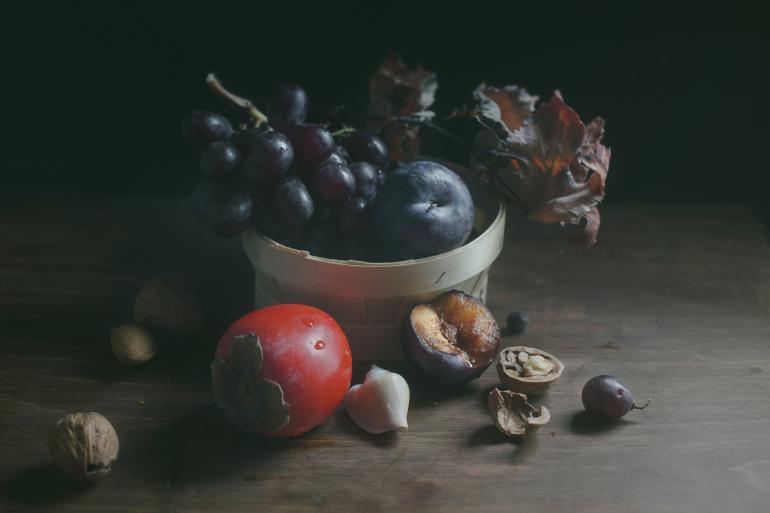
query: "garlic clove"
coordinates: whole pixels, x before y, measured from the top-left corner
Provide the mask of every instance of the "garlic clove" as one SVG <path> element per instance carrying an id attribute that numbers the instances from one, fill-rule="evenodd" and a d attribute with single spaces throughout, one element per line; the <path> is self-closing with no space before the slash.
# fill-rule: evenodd
<path id="1" fill-rule="evenodd" d="M 370 433 L 377 434 L 392 430 L 403 432 L 408 430 L 407 417 L 410 394 L 409 386 L 401 375 L 373 366 L 366 375 L 362 384 L 352 386 L 348 391 L 344 400 L 345 409 L 350 418 L 360 427 Z"/>

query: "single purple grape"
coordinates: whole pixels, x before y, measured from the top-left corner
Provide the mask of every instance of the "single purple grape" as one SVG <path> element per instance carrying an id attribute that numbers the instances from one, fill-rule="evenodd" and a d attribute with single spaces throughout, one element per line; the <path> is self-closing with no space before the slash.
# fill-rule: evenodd
<path id="1" fill-rule="evenodd" d="M 295 158 L 298 164 L 302 168 L 307 169 L 316 165 L 327 159 L 332 153 L 334 149 L 334 140 L 332 136 L 323 126 L 311 124 L 299 124 L 293 126 L 285 132 L 293 147 Z"/>
<path id="2" fill-rule="evenodd" d="M 344 145 L 348 152 L 351 161 L 364 161 L 378 167 L 383 168 L 387 165 L 388 159 L 388 149 L 386 143 L 378 137 L 366 131 L 357 131 L 352 134 L 345 140 Z"/>
<path id="3" fill-rule="evenodd" d="M 356 186 L 355 195 L 365 199 L 367 203 L 371 203 L 375 196 L 379 186 L 378 169 L 374 166 L 366 162 L 355 162 L 349 166 L 350 170 L 353 174 L 356 180 Z"/>
<path id="4" fill-rule="evenodd" d="M 300 180 L 296 178 L 289 178 L 279 185 L 273 193 L 273 204 L 283 220 L 289 224 L 298 225 L 308 220 L 312 217 L 314 209 L 314 203 L 304 183 Z"/>
<path id="5" fill-rule="evenodd" d="M 384 171 L 380 168 L 377 168 L 377 172 L 378 188 L 383 185 L 386 179 L 386 175 Z"/>
<path id="6" fill-rule="evenodd" d="M 350 156 L 348 152 L 345 148 L 344 145 L 340 145 L 338 144 L 335 148 L 334 152 L 344 159 L 346 163 L 350 161 Z"/>
<path id="7" fill-rule="evenodd" d="M 274 205 L 272 195 L 266 192 L 262 191 L 254 195 L 253 200 L 252 223 L 260 233 L 274 240 L 282 243 L 289 238 L 296 229 L 294 225 L 284 220 Z"/>
<path id="8" fill-rule="evenodd" d="M 329 162 L 338 164 L 340 165 L 347 166 L 348 162 L 344 156 L 344 155 L 339 152 L 336 148 L 324 162 L 325 163 Z"/>
<path id="9" fill-rule="evenodd" d="M 270 126 L 278 130 L 283 131 L 296 124 L 304 122 L 306 116 L 309 108 L 309 101 L 306 93 L 302 87 L 296 84 L 290 83 L 285 83 L 278 86 L 269 100 L 266 112 Z"/>
<path id="10" fill-rule="evenodd" d="M 233 132 L 232 126 L 228 119 L 221 115 L 207 111 L 197 110 L 188 114 L 182 122 L 182 131 L 184 139 L 196 146 L 203 147 L 217 141 L 229 139 Z"/>
<path id="11" fill-rule="evenodd" d="M 318 221 L 314 218 L 308 225 L 297 247 L 307 251 L 312 255 L 327 258 L 333 255 L 335 248 L 339 247 L 341 243 L 341 235 L 334 225 L 328 222 Z"/>
<path id="12" fill-rule="evenodd" d="M 276 131 L 268 131 L 260 134 L 254 139 L 249 156 L 246 160 L 243 167 L 244 175 L 259 186 L 269 188 L 274 186 L 285 177 L 292 165 L 294 158 L 294 150 L 287 137 Z"/>
<path id="13" fill-rule="evenodd" d="M 353 233 L 365 223 L 366 219 L 366 213 L 367 203 L 365 199 L 361 197 L 350 197 L 338 205 L 335 209 L 335 215 L 338 227 L 342 233 L 347 234 Z"/>
<path id="14" fill-rule="evenodd" d="M 236 132 L 232 139 L 245 158 L 250 154 L 253 143 L 257 136 L 264 132 L 265 130 L 259 127 L 252 126 Z"/>
<path id="15" fill-rule="evenodd" d="M 208 146 L 201 154 L 200 161 L 201 172 L 205 177 L 219 179 L 234 177 L 239 171 L 242 161 L 242 154 L 234 143 L 227 141 L 216 141 Z"/>
<path id="16" fill-rule="evenodd" d="M 635 404 L 633 392 L 621 381 L 612 375 L 600 375 L 592 378 L 585 383 L 582 392 L 582 401 L 586 411 L 614 419 L 620 418 L 633 409 L 644 409 L 650 401 L 640 406 Z"/>
<path id="17" fill-rule="evenodd" d="M 228 237 L 236 235 L 249 226 L 252 214 L 252 201 L 248 192 L 240 190 L 232 185 L 210 180 L 205 180 L 198 185 L 192 195 L 192 202 L 193 210 L 197 218 L 205 223 L 217 236 Z"/>
<path id="18" fill-rule="evenodd" d="M 310 189 L 315 197 L 324 202 L 331 204 L 336 204 L 352 196 L 356 188 L 356 183 L 355 178 L 348 167 L 337 164 L 333 162 L 325 163 L 308 172 L 307 179 Z"/>

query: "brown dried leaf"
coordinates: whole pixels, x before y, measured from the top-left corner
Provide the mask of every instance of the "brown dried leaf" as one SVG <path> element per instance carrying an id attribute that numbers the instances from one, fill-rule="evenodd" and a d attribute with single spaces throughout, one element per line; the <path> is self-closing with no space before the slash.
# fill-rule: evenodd
<path id="1" fill-rule="evenodd" d="M 378 132 L 388 145 L 391 160 L 409 160 L 419 154 L 419 126 L 394 120 L 393 118 L 415 117 L 413 116 L 430 117 L 434 114 L 428 110 L 435 100 L 435 93 L 438 85 L 435 75 L 418 65 L 413 71 L 396 55 L 390 54 L 369 79 L 369 112 L 374 115 L 374 119 L 367 128 L 374 132 Z"/>
<path id="2" fill-rule="evenodd" d="M 417 65 L 415 70 L 411 70 L 397 55 L 390 54 L 381 64 L 370 79 L 369 88 L 369 108 L 371 113 L 387 118 L 397 116 L 410 116 L 426 110 L 434 103 L 437 86 L 437 81 L 434 74 Z"/>
<path id="3" fill-rule="evenodd" d="M 481 85 L 474 94 L 478 106 L 470 112 L 486 129 L 479 134 L 474 144 L 475 160 L 488 174 L 491 181 L 504 196 L 518 201 L 534 220 L 544 223 L 583 224 L 583 234 L 572 234 L 571 240 L 589 246 L 596 242 L 600 218 L 596 207 L 604 196 L 604 185 L 609 166 L 610 150 L 601 144 L 605 122 L 599 117 L 586 127 L 575 111 L 565 104 L 559 92 L 555 92 L 550 101 L 541 105 L 532 113 L 536 98 L 516 86 L 498 89 Z"/>
<path id="4" fill-rule="evenodd" d="M 454 116 L 474 116 L 486 126 L 491 129 L 503 139 L 507 138 L 509 133 L 520 129 L 531 116 L 539 97 L 530 95 L 525 89 L 515 85 L 506 86 L 501 89 L 482 84 L 473 92 L 475 106 L 472 111 L 463 111 L 455 112 Z"/>

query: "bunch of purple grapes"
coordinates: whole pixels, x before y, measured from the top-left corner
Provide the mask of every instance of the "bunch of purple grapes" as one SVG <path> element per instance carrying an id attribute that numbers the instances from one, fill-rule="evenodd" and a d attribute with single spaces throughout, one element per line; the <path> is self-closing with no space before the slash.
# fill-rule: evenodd
<path id="1" fill-rule="evenodd" d="M 252 226 L 270 238 L 323 257 L 365 259 L 372 254 L 366 238 L 369 209 L 383 182 L 388 161 L 388 151 L 383 139 L 364 131 L 348 132 L 340 144 L 325 126 L 306 122 L 309 104 L 305 91 L 294 83 L 279 86 L 269 101 L 266 112 L 269 126 L 245 127 L 236 131 L 225 116 L 205 111 L 194 111 L 183 120 L 182 129 L 184 137 L 200 150 L 200 169 L 203 179 L 192 194 L 194 214 L 220 236 L 233 236 Z"/>

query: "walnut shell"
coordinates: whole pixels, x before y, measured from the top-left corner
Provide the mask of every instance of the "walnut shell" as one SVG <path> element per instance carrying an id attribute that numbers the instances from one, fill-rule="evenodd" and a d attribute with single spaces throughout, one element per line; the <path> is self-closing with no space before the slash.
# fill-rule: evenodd
<path id="1" fill-rule="evenodd" d="M 119 447 L 118 437 L 111 423 L 103 416 L 94 412 L 80 412 L 67 415 L 57 422 L 49 437 L 50 450 L 54 463 L 71 479 L 79 481 L 93 481 L 109 473 L 112 465 L 117 458 Z"/>
<path id="2" fill-rule="evenodd" d="M 519 437 L 550 422 L 550 413 L 545 406 L 535 406 L 529 403 L 526 395 L 506 390 L 502 391 L 497 388 L 493 388 L 488 397 L 488 407 L 494 423 L 500 432 L 510 437 Z"/>
<path id="3" fill-rule="evenodd" d="M 113 353 L 118 360 L 125 365 L 132 366 L 141 364 L 148 361 L 154 357 L 156 353 L 156 344 L 152 335 L 146 330 L 140 326 L 135 324 L 124 324 L 111 330 L 111 346 Z"/>
<path id="4" fill-rule="evenodd" d="M 134 303 L 134 318 L 137 323 L 156 326 L 173 335 L 185 336 L 195 334 L 203 328 L 203 314 L 199 303 L 193 294 L 183 286 L 173 281 L 155 278 L 144 283 Z"/>
<path id="5" fill-rule="evenodd" d="M 497 368 L 498 375 L 503 385 L 512 391 L 527 394 L 540 394 L 552 387 L 561 375 L 564 369 L 563 364 L 551 354 L 536 348 L 521 346 L 514 346 L 503 349 L 500 353 Z M 516 357 L 523 352 L 528 355 L 528 359 L 534 356 L 540 356 L 551 366 L 547 374 L 543 375 L 526 376 L 520 360 Z"/>

